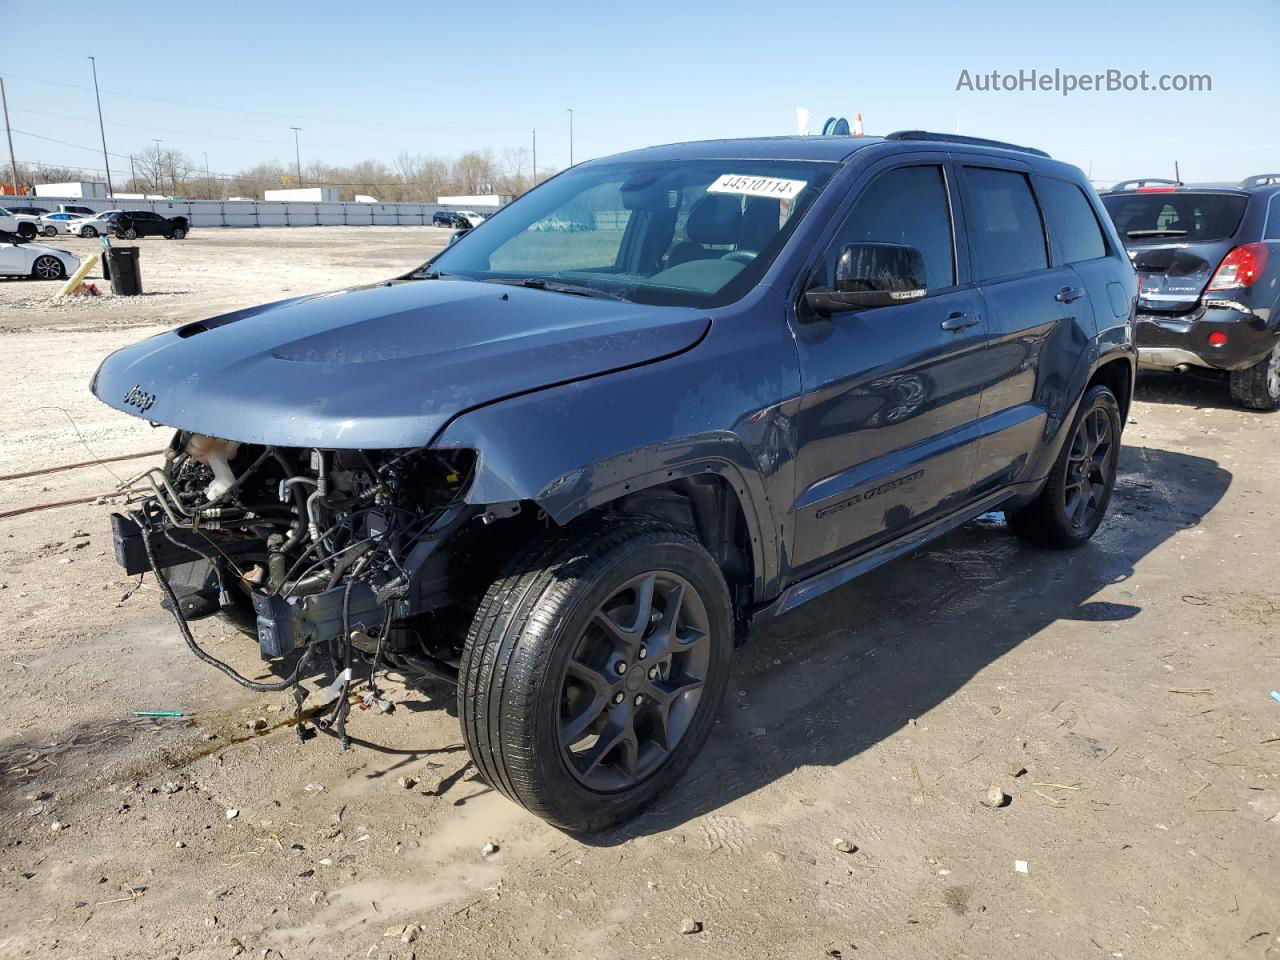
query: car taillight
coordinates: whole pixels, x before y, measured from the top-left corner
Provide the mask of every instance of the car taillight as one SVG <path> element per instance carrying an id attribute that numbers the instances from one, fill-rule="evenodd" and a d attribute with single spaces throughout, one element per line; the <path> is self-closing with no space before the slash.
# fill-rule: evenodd
<path id="1" fill-rule="evenodd" d="M 1265 243 L 1249 243 L 1234 248 L 1225 256 L 1206 289 L 1210 291 L 1224 290 L 1251 286 L 1261 275 L 1266 265 L 1268 257 L 1268 249 Z"/>
<path id="2" fill-rule="evenodd" d="M 1171 186 L 1166 187 L 1139 187 L 1136 192 L 1141 194 L 1164 193 L 1176 193 L 1178 188 Z"/>

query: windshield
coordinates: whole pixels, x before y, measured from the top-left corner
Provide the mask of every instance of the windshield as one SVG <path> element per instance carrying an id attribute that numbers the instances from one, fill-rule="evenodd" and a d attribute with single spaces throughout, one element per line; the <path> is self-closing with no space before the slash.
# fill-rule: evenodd
<path id="1" fill-rule="evenodd" d="M 1210 242 L 1223 240 L 1232 236 L 1241 221 L 1248 198 L 1240 195 L 1209 193 L 1179 192 L 1175 193 L 1123 194 L 1104 196 L 1103 201 L 1117 229 L 1126 241 L 1171 242 Z"/>
<path id="2" fill-rule="evenodd" d="M 618 297 L 645 303 L 712 306 L 733 302 L 756 284 L 805 211 L 838 166 L 830 163 L 729 159 L 591 164 L 565 172 L 492 216 L 429 263 L 429 275 L 542 286 L 553 290 Z"/>

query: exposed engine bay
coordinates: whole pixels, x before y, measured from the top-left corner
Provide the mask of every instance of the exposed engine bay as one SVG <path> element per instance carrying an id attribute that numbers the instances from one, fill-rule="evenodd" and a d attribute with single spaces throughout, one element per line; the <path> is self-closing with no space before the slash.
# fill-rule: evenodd
<path id="1" fill-rule="evenodd" d="M 322 695 L 333 706 L 315 722 L 322 730 L 332 727 L 346 747 L 345 723 L 353 680 L 363 673 L 368 682 L 364 705 L 390 709 L 376 684 L 379 672 L 391 668 L 408 675 L 433 675 L 456 682 L 462 638 L 454 613 L 464 613 L 469 586 L 485 568 L 492 521 L 519 514 L 519 504 L 479 508 L 463 501 L 476 459 L 470 450 L 322 450 L 253 445 L 178 430 L 168 446 L 163 463 L 125 482 L 132 495 L 127 513 L 112 515 L 117 560 L 129 574 L 153 573 L 189 647 L 200 658 L 252 690 L 294 690 L 299 735 L 304 733 L 302 706 L 308 694 L 300 681 L 315 676 L 333 676 Z M 198 646 L 188 621 L 220 614 L 257 640 L 262 657 L 281 679 L 265 682 L 248 679 Z"/>

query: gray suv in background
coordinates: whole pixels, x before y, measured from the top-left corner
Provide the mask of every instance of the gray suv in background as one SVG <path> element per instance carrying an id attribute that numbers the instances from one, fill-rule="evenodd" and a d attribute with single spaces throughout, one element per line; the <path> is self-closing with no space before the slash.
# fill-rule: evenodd
<path id="1" fill-rule="evenodd" d="M 1226 376 L 1232 397 L 1244 407 L 1262 410 L 1280 409 L 1280 173 L 1252 176 L 1236 185 L 1191 186 L 1168 180 L 1131 180 L 1117 185 L 1102 197 L 1139 276 L 1137 335 L 1141 366 L 1149 369 L 1218 371 Z"/>

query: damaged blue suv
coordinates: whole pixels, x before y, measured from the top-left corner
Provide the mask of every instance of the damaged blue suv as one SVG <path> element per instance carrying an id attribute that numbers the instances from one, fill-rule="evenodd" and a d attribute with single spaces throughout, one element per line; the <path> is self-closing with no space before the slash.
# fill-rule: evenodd
<path id="1" fill-rule="evenodd" d="M 352 696 L 385 706 L 378 680 L 387 671 L 456 683 L 461 728 L 477 768 L 495 789 L 565 830 L 594 830 L 638 813 L 687 769 L 707 737 L 728 681 L 731 655 L 754 621 L 786 612 L 986 512 L 1004 510 L 1015 533 L 1049 547 L 1076 547 L 1091 538 L 1109 505 L 1134 377 L 1135 274 L 1108 217 L 1080 171 L 1035 150 L 989 141 L 905 131 L 882 138 L 806 137 L 692 143 L 640 150 L 575 166 L 505 208 L 412 273 L 381 284 L 297 298 L 185 325 L 110 355 L 91 386 L 106 404 L 175 430 L 163 462 L 134 480 L 131 509 L 113 517 L 117 559 L 130 572 L 152 571 L 191 651 L 248 688 L 295 691 L 300 736 L 307 720 L 343 739 Z M 197 645 L 188 621 L 221 614 L 254 635 L 274 679 L 248 678 Z"/>

